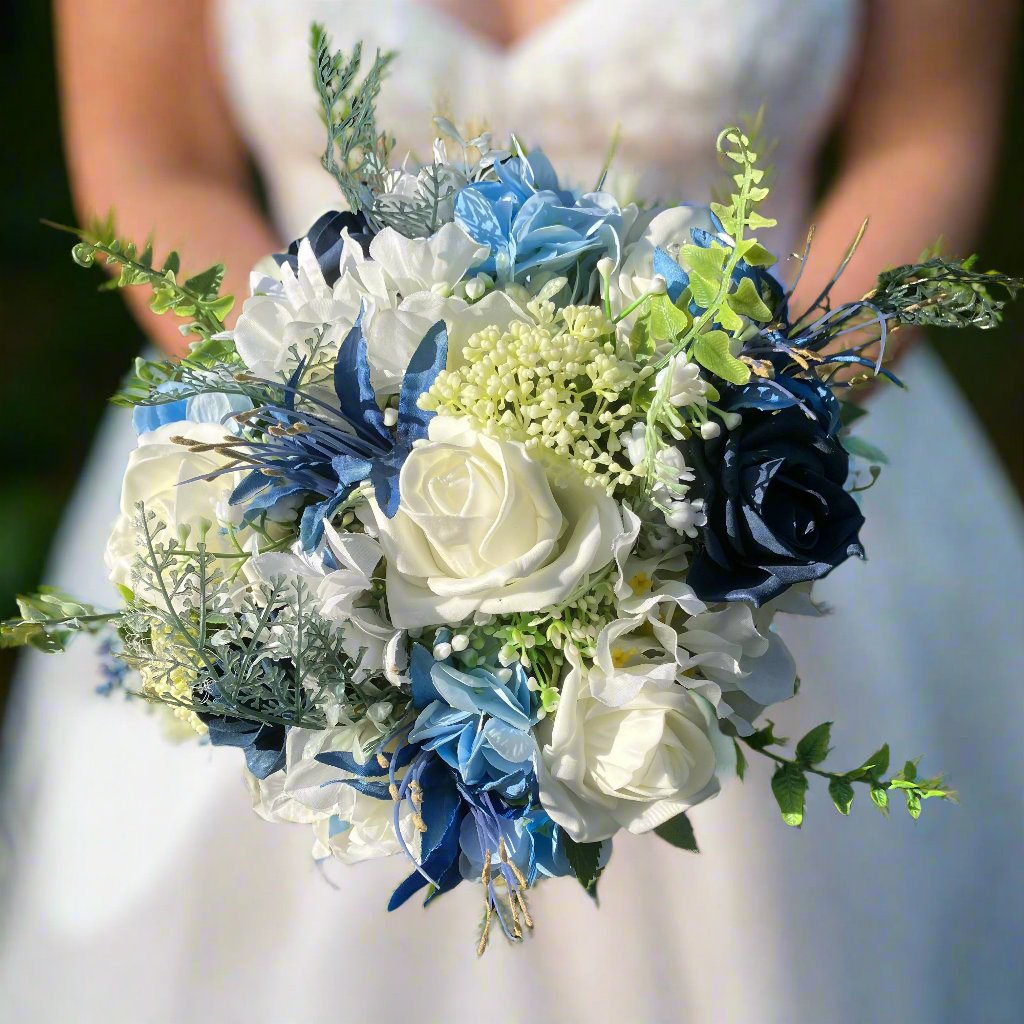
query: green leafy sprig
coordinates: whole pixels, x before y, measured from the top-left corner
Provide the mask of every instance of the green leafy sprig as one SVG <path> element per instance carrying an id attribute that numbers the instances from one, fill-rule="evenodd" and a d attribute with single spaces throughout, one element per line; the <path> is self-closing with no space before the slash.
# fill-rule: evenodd
<path id="1" fill-rule="evenodd" d="M 81 240 L 72 248 L 72 258 L 82 267 L 92 267 L 98 257 L 118 273 L 106 287 L 119 288 L 147 285 L 153 290 L 149 308 L 158 315 L 170 311 L 188 322 L 181 327 L 184 334 L 195 334 L 205 341 L 224 330 L 224 319 L 235 303 L 232 296 L 219 294 L 225 272 L 223 264 L 215 264 L 180 282 L 180 258 L 176 251 L 171 251 L 159 267 L 154 262 L 153 241 L 148 241 L 140 252 L 135 242 L 115 237 L 112 218 L 109 214 L 106 220 L 82 229 L 43 221 L 50 226 L 77 236 Z"/>
<path id="2" fill-rule="evenodd" d="M 57 653 L 65 651 L 70 640 L 80 632 L 96 633 L 116 626 L 122 616 L 122 612 L 105 612 L 92 605 L 84 603 L 55 587 L 43 587 L 36 593 L 16 597 L 20 615 L 0 622 L 0 649 L 27 646 L 46 653 Z"/>
<path id="3" fill-rule="evenodd" d="M 769 267 L 775 259 L 750 232 L 776 224 L 756 210 L 769 194 L 764 170 L 757 166 L 758 155 L 751 149 L 747 136 L 735 125 L 721 132 L 717 141 L 718 151 L 737 168 L 732 176 L 733 189 L 728 203 L 712 203 L 711 208 L 733 240 L 732 246 L 715 239 L 707 248 L 690 242 L 679 247 L 679 260 L 688 267 L 689 283 L 674 302 L 665 294 L 648 296 L 646 309 L 635 327 L 630 343 L 639 356 L 648 358 L 656 370 L 666 367 L 675 355 L 685 353 L 716 378 L 735 385 L 748 384 L 756 364 L 738 357 L 739 340 L 751 324 L 770 323 L 774 314 L 749 278 L 733 279 L 741 260 L 752 266 Z M 658 483 L 657 460 L 663 446 L 662 427 L 677 434 L 668 400 L 670 383 L 667 379 L 652 392 L 647 409 L 645 490 L 650 494 Z M 704 311 L 694 318 L 689 309 L 691 299 Z"/>
<path id="4" fill-rule="evenodd" d="M 849 814 L 858 784 L 865 786 L 875 807 L 888 814 L 890 791 L 903 791 L 908 812 L 914 820 L 920 816 L 923 801 L 934 798 L 956 802 L 956 791 L 947 786 L 943 776 L 918 778 L 917 761 L 906 761 L 901 771 L 889 776 L 890 754 L 888 744 L 884 745 L 858 767 L 845 772 L 836 772 L 820 767 L 830 753 L 831 723 L 825 722 L 812 729 L 797 743 L 793 757 L 786 757 L 767 748 L 783 746 L 787 740 L 775 736 L 773 724 L 769 721 L 764 728 L 747 737 L 739 737 L 736 746 L 738 775 L 743 778 L 746 762 L 740 743 L 773 761 L 777 766 L 770 783 L 785 824 L 795 827 L 801 826 L 805 811 L 805 798 L 811 775 L 827 780 L 829 794 L 836 809 L 845 816 Z"/>
<path id="5" fill-rule="evenodd" d="M 976 254 L 962 260 L 945 258 L 936 255 L 916 264 L 896 267 L 879 275 L 877 286 L 867 299 L 882 315 L 891 317 L 897 326 L 907 325 L 989 329 L 998 326 L 1006 301 L 1015 299 L 1024 281 L 994 271 L 982 272 L 974 269 L 977 259 Z M 998 299 L 992 292 L 996 288 L 1004 289 L 1009 299 Z"/>

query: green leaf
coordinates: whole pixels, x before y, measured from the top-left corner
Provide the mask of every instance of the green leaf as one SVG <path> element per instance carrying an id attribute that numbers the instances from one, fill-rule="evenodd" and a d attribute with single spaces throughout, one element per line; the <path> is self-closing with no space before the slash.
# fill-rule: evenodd
<path id="1" fill-rule="evenodd" d="M 773 775 L 771 782 L 772 790 L 780 809 L 784 823 L 792 827 L 799 827 L 803 821 L 805 796 L 808 786 L 807 777 L 799 767 L 791 763 L 781 764 Z"/>
<path id="2" fill-rule="evenodd" d="M 854 798 L 854 788 L 845 778 L 837 777 L 830 780 L 828 790 L 830 796 L 837 810 L 844 815 L 848 815 Z"/>
<path id="3" fill-rule="evenodd" d="M 889 463 L 888 457 L 879 448 L 857 436 L 845 435 L 841 439 L 842 445 L 849 454 L 862 458 L 871 462 L 884 465 Z"/>
<path id="4" fill-rule="evenodd" d="M 563 832 L 564 843 L 567 857 L 571 870 L 582 886 L 588 890 L 594 886 L 600 873 L 599 860 L 601 843 L 577 843 L 568 834 Z"/>
<path id="5" fill-rule="evenodd" d="M 847 773 L 850 778 L 859 779 L 868 776 L 879 777 L 885 774 L 889 767 L 890 755 L 888 744 L 884 744 L 856 770 Z"/>
<path id="6" fill-rule="evenodd" d="M 909 781 L 913 781 L 917 779 L 917 762 L 909 760 L 905 762 L 905 763 L 902 773 L 901 772 L 903 778 Z"/>
<path id="7" fill-rule="evenodd" d="M 737 314 L 762 323 L 767 322 L 772 318 L 772 312 L 763 301 L 757 292 L 753 282 L 750 278 L 744 277 L 734 291 L 728 295 L 727 301 L 732 310 Z"/>
<path id="8" fill-rule="evenodd" d="M 921 813 L 922 802 L 920 794 L 915 791 L 906 791 L 906 804 L 908 813 L 912 819 L 917 820 Z"/>
<path id="9" fill-rule="evenodd" d="M 714 245 L 706 248 L 693 244 L 687 244 L 680 247 L 679 262 L 687 268 L 689 276 L 689 289 L 698 306 L 707 309 L 715 304 L 722 286 L 723 273 L 729 252 L 724 246 Z"/>
<path id="10" fill-rule="evenodd" d="M 645 313 L 642 317 L 638 318 L 631 332 L 629 341 L 630 349 L 638 362 L 645 362 L 654 354 L 655 346 L 649 331 L 649 315 Z"/>
<path id="11" fill-rule="evenodd" d="M 745 218 L 745 225 L 755 231 L 761 228 L 768 228 L 776 226 L 777 222 L 774 218 L 768 218 L 756 212 L 752 212 Z"/>
<path id="12" fill-rule="evenodd" d="M 860 405 L 851 401 L 840 401 L 840 421 L 843 427 L 848 428 L 861 418 L 867 415 L 867 411 Z"/>
<path id="13" fill-rule="evenodd" d="M 649 304 L 648 328 L 651 338 L 657 342 L 672 341 L 686 333 L 692 323 L 692 317 L 689 312 L 676 306 L 667 294 L 651 297 Z"/>
<path id="14" fill-rule="evenodd" d="M 725 380 L 736 385 L 742 385 L 749 382 L 751 372 L 749 367 L 731 354 L 729 345 L 730 339 L 724 332 L 715 330 L 697 336 L 693 344 L 693 357 L 701 366 Z"/>
<path id="15" fill-rule="evenodd" d="M 751 266 L 764 267 L 771 267 L 776 261 L 776 257 L 753 238 L 740 243 L 739 247 L 742 258 Z"/>
<path id="16" fill-rule="evenodd" d="M 745 773 L 747 765 L 747 760 L 741 746 L 738 741 L 734 739 L 734 743 L 736 762 L 736 773 L 738 778 L 743 781 L 745 777 Z"/>
<path id="17" fill-rule="evenodd" d="M 656 834 L 675 847 L 695 853 L 700 853 L 693 829 L 686 813 L 682 813 L 658 826 L 654 830 Z"/>
<path id="18" fill-rule="evenodd" d="M 715 317 L 721 325 L 723 329 L 733 336 L 737 336 L 743 330 L 745 323 L 742 317 L 732 309 L 728 302 L 727 296 L 725 302 L 718 307 Z"/>
<path id="19" fill-rule="evenodd" d="M 888 813 L 888 794 L 886 788 L 880 785 L 873 785 L 870 792 L 872 800 L 882 813 Z"/>
<path id="20" fill-rule="evenodd" d="M 796 758 L 804 765 L 815 765 L 825 760 L 830 750 L 829 744 L 830 738 L 831 722 L 825 722 L 810 730 L 798 743 L 796 749 Z"/>
<path id="21" fill-rule="evenodd" d="M 774 723 L 768 719 L 765 726 L 748 737 L 744 737 L 745 744 L 754 750 L 761 751 L 769 746 L 776 745 L 784 745 L 786 741 L 784 738 L 776 737 L 774 733 Z"/>
<path id="22" fill-rule="evenodd" d="M 205 299 L 212 299 L 216 297 L 223 280 L 225 269 L 222 264 L 216 264 L 184 281 L 183 288 Z"/>
<path id="23" fill-rule="evenodd" d="M 730 251 L 722 245 L 714 244 L 708 247 L 687 243 L 680 247 L 679 262 L 687 268 L 691 277 L 695 275 L 710 281 L 720 280 Z"/>

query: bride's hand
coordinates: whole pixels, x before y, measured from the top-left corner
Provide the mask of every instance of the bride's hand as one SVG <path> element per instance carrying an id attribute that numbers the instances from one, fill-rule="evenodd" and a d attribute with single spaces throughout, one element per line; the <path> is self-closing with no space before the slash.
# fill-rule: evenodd
<path id="1" fill-rule="evenodd" d="M 859 247 L 830 295 L 832 306 L 861 298 L 873 289 L 878 269 L 915 261 L 943 235 L 943 253 L 967 256 L 984 210 L 997 147 L 1006 72 L 1017 7 L 1013 0 L 989 0 L 983 14 L 962 0 L 930 0 L 924 17 L 919 0 L 876 0 L 869 6 L 859 74 L 839 129 L 840 164 L 834 182 L 816 212 L 813 248 L 790 307 L 797 315 L 816 299 L 839 265 L 865 216 L 871 220 Z M 890 337 L 885 358 L 897 360 L 922 333 L 905 329 Z M 854 391 L 857 398 L 870 394 L 874 386 Z"/>

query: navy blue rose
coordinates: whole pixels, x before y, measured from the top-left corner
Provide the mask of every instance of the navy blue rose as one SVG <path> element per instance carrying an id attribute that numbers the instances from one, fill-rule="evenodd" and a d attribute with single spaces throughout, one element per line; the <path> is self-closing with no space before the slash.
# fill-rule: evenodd
<path id="1" fill-rule="evenodd" d="M 323 274 L 327 287 L 332 287 L 341 277 L 340 265 L 343 246 L 343 232 L 347 232 L 362 249 L 364 256 L 368 256 L 373 234 L 363 214 L 346 211 L 330 211 L 320 216 L 310 228 L 306 236 Z M 297 273 L 299 245 L 303 239 L 297 239 L 291 243 L 286 254 L 275 254 L 274 258 L 278 265 L 286 263 Z"/>
<path id="2" fill-rule="evenodd" d="M 694 445 L 691 454 L 704 490 L 707 524 L 702 531 L 702 545 L 695 557 L 687 580 L 700 598 L 708 602 L 748 600 L 758 607 L 795 584 L 821 578 L 852 555 L 864 557 L 858 534 L 864 520 L 855 500 L 844 488 L 848 472 L 848 456 L 835 435 L 839 418 L 833 415 L 834 400 L 823 386 L 805 388 L 798 399 L 790 391 L 780 403 L 778 391 L 761 400 L 756 392 L 743 389 L 732 396 L 731 408 L 744 410 L 741 425 L 703 444 Z"/>

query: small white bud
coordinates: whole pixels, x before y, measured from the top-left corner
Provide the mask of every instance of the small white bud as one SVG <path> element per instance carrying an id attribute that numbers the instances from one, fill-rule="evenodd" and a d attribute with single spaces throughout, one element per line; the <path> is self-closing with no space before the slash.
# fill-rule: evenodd
<path id="1" fill-rule="evenodd" d="M 486 287 L 483 281 L 478 278 L 474 278 L 466 283 L 465 288 L 466 294 L 468 299 L 473 302 L 477 301 L 482 298 L 486 291 Z"/>
<path id="2" fill-rule="evenodd" d="M 454 652 L 463 652 L 469 647 L 469 638 L 464 634 L 455 634 L 451 640 L 451 647 Z"/>
<path id="3" fill-rule="evenodd" d="M 660 275 L 655 275 L 652 280 L 650 290 L 653 295 L 662 295 L 667 293 L 667 283 L 664 277 Z"/>
<path id="4" fill-rule="evenodd" d="M 442 642 L 434 646 L 432 651 L 434 659 L 438 661 L 443 661 L 450 657 L 452 653 L 452 644 L 447 642 Z"/>
<path id="5" fill-rule="evenodd" d="M 710 440 L 720 435 L 721 429 L 718 423 L 710 420 L 702 423 L 700 430 L 701 437 L 705 440 Z"/>
<path id="6" fill-rule="evenodd" d="M 731 412 L 722 412 L 721 414 L 726 429 L 733 430 L 740 425 L 742 418 L 740 414 Z"/>
<path id="7" fill-rule="evenodd" d="M 608 257 L 604 257 L 597 262 L 597 270 L 600 277 L 606 280 L 610 278 L 615 268 L 615 261 Z"/>
<path id="8" fill-rule="evenodd" d="M 383 418 L 385 426 L 392 427 L 396 425 L 399 417 L 398 410 L 389 406 L 383 410 Z"/>

